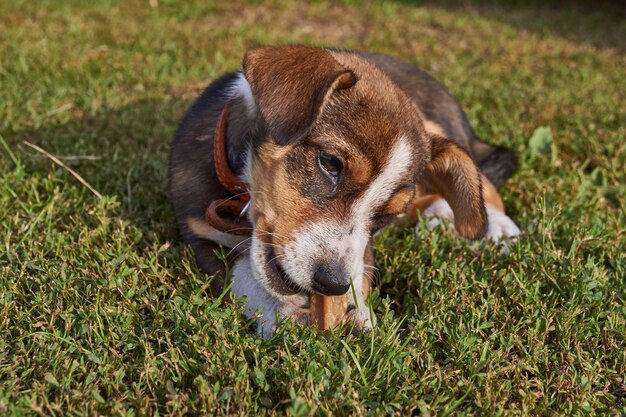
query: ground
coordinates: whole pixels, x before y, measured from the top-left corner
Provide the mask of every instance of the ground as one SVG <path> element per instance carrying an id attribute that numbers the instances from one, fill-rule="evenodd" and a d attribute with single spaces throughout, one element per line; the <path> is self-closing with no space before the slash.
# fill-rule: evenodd
<path id="1" fill-rule="evenodd" d="M 208 2 L 71 0 L 42 2 L 16 1 L 0 3 L 0 415 L 272 415 L 617 415 L 626 413 L 626 257 L 626 26 L 623 7 L 611 3 L 563 5 L 557 2 L 448 1 L 440 2 L 379 1 L 301 2 L 289 0 Z M 496 247 L 465 242 L 442 230 L 421 229 L 419 239 L 411 227 L 394 226 L 376 239 L 380 286 L 373 305 L 381 325 L 370 334 L 344 337 L 294 327 L 266 342 L 255 336 L 237 304 L 227 298 L 209 299 L 207 278 L 198 272 L 189 250 L 179 240 L 165 189 L 168 146 L 178 120 L 204 86 L 224 71 L 238 68 L 245 50 L 258 44 L 301 43 L 373 50 L 398 56 L 431 72 L 460 100 L 481 139 L 514 148 L 520 158 L 520 171 L 500 189 L 507 208 L 524 233 L 508 257 L 499 255 Z"/>

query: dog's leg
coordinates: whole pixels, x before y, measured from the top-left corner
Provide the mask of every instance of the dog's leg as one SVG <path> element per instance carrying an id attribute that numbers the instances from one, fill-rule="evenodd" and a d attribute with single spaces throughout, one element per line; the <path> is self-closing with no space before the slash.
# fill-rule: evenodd
<path id="1" fill-rule="evenodd" d="M 483 196 L 487 213 L 488 221 L 488 228 L 485 237 L 489 239 L 503 244 L 503 250 L 507 252 L 506 243 L 512 241 L 520 234 L 520 230 L 510 217 L 505 214 L 504 205 L 501 198 L 494 185 L 485 177 L 481 175 L 483 186 Z M 440 195 L 420 195 L 419 194 L 411 203 L 408 213 L 411 220 L 417 220 L 416 211 L 419 210 L 426 219 L 429 228 L 431 229 L 440 225 L 443 219 L 450 221 L 453 225 L 454 219 L 454 214 L 449 204 Z"/>

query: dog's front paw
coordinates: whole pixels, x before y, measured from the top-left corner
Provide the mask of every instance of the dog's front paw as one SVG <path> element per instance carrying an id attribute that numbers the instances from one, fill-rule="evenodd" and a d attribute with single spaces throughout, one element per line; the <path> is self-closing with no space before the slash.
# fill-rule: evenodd
<path id="1" fill-rule="evenodd" d="M 515 242 L 516 238 L 520 233 L 519 229 L 512 219 L 505 214 L 486 204 L 486 208 L 488 227 L 485 237 L 501 245 L 503 253 L 508 253 L 508 244 Z M 429 229 L 433 229 L 442 224 L 443 219 L 450 221 L 453 228 L 454 214 L 450 206 L 445 199 L 438 199 L 422 213 Z M 415 230 L 419 235 L 419 225 Z"/>
<path id="2" fill-rule="evenodd" d="M 487 205 L 486 204 L 486 209 L 488 217 L 488 229 L 486 235 L 487 238 L 496 242 L 503 240 L 510 242 L 514 242 L 516 237 L 520 234 L 520 230 L 510 217 L 503 213 Z"/>
<path id="3" fill-rule="evenodd" d="M 450 222 L 451 226 L 454 227 L 453 223 L 454 219 L 454 214 L 450 206 L 444 198 L 437 200 L 423 211 L 422 215 L 427 223 L 428 228 L 431 230 L 441 225 L 444 219 Z M 419 225 L 416 231 L 419 235 Z"/>
<path id="4" fill-rule="evenodd" d="M 422 214 L 424 218 L 427 222 L 428 228 L 431 230 L 438 226 L 440 226 L 443 220 L 447 220 L 454 228 L 454 213 L 447 201 L 441 198 L 429 206 Z M 419 234 L 419 229 L 417 229 L 417 233 Z"/>
<path id="5" fill-rule="evenodd" d="M 303 326 L 308 326 L 310 323 L 310 313 L 308 309 L 298 309 L 291 314 L 291 317 L 292 323 L 297 324 Z"/>
<path id="6" fill-rule="evenodd" d="M 375 314 L 369 309 L 367 305 L 363 302 L 361 306 L 355 307 L 356 306 L 351 306 L 346 314 L 345 319 L 346 322 L 353 326 L 353 332 L 368 332 L 372 330 L 375 325 L 376 327 L 377 321 Z"/>
<path id="7" fill-rule="evenodd" d="M 283 306 L 283 308 L 274 309 L 274 310 L 263 311 L 257 322 L 257 333 L 261 335 L 266 339 L 272 338 L 282 327 L 290 328 L 295 325 L 308 326 L 310 322 L 310 317 L 308 309 L 294 309 L 289 306 L 287 307 Z"/>
<path id="8" fill-rule="evenodd" d="M 488 239 L 496 243 L 500 246 L 500 253 L 507 255 L 509 254 L 509 245 L 514 243 L 520 233 L 519 229 L 512 219 L 505 214 L 495 209 L 488 205 L 486 205 L 486 209 L 488 218 L 488 229 L 485 236 Z"/>

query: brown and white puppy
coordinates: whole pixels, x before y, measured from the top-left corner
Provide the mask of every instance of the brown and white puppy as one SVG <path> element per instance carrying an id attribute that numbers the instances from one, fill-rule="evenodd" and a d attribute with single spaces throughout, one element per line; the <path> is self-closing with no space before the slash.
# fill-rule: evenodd
<path id="1" fill-rule="evenodd" d="M 210 85 L 185 116 L 172 143 L 169 177 L 169 189 L 183 238 L 193 247 L 199 267 L 208 274 L 217 276 L 215 290 L 219 291 L 226 274 L 216 251 L 221 245 L 231 249 L 233 293 L 248 300 L 244 310 L 249 317 L 262 310 L 257 329 L 266 337 L 272 334 L 280 318 L 301 317 L 308 310 L 311 292 L 333 295 L 348 293 L 348 312 L 364 329 L 374 325 L 361 292 L 371 274 L 369 239 L 402 212 L 415 220 L 417 208 L 427 215 L 451 219 L 458 234 L 474 240 L 486 236 L 495 240 L 520 234 L 518 228 L 504 213 L 504 207 L 494 185 L 504 181 L 516 168 L 515 156 L 509 149 L 492 147 L 478 140 L 457 102 L 435 79 L 410 64 L 379 54 L 322 49 L 305 46 L 283 46 L 254 48 L 246 54 L 242 71 L 225 75 Z M 226 142 L 229 166 L 248 184 L 251 200 L 247 215 L 253 227 L 251 239 L 215 229 L 205 221 L 204 213 L 211 200 L 233 197 L 221 185 L 215 174 L 212 145 L 217 121 L 227 102 L 233 103 L 227 121 Z"/>

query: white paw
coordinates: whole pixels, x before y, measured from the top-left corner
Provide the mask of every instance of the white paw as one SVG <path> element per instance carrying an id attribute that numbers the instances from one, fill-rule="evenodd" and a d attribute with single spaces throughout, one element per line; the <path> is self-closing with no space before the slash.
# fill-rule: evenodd
<path id="1" fill-rule="evenodd" d="M 504 253 L 508 253 L 508 244 L 515 242 L 516 238 L 520 233 L 520 230 L 510 217 L 486 204 L 488 227 L 485 237 L 486 238 L 500 244 Z M 441 224 L 443 218 L 453 223 L 454 219 L 453 211 L 445 199 L 440 199 L 427 208 L 423 213 L 428 225 L 429 229 L 433 229 Z M 420 229 L 415 229 L 418 233 Z"/>
<path id="2" fill-rule="evenodd" d="M 364 332 L 368 332 L 372 330 L 376 326 L 377 322 L 376 316 L 369 308 L 367 304 L 364 301 L 363 303 L 350 312 L 346 316 L 346 321 L 354 324 L 355 328 L 359 331 Z"/>
<path id="3" fill-rule="evenodd" d="M 487 205 L 486 207 L 488 218 L 488 229 L 486 235 L 487 238 L 497 243 L 501 246 L 501 253 L 509 255 L 508 245 L 513 243 L 516 241 L 516 237 L 520 234 L 520 230 L 510 217 L 503 213 Z"/>
<path id="4" fill-rule="evenodd" d="M 502 239 L 512 241 L 520 234 L 520 230 L 510 217 L 503 213 L 487 205 L 486 207 L 488 218 L 488 230 L 486 234 L 486 237 L 496 242 Z"/>
<path id="5" fill-rule="evenodd" d="M 432 230 L 436 227 L 442 224 L 442 219 L 448 220 L 453 227 L 454 215 L 452 210 L 447 201 L 443 199 L 439 199 L 429 206 L 422 214 L 426 219 L 428 228 Z"/>

